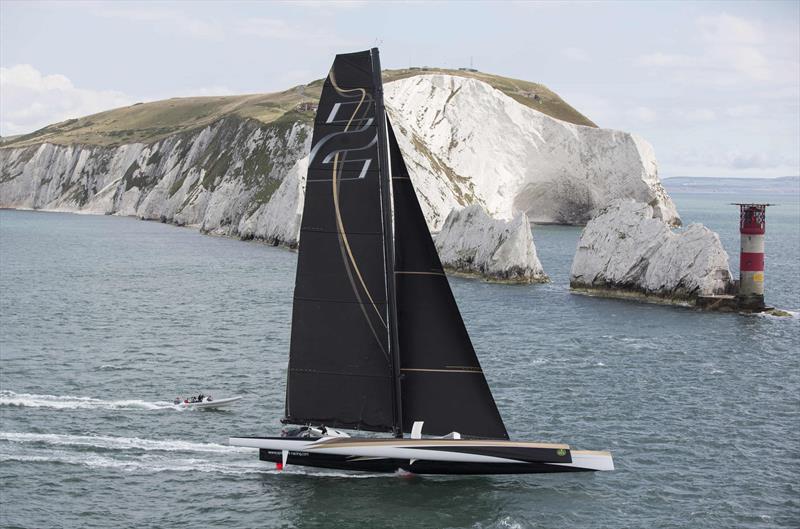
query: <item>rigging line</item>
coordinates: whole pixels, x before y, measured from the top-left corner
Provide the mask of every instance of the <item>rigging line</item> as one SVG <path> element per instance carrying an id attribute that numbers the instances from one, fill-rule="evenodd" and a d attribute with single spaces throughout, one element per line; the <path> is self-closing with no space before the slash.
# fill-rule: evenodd
<path id="1" fill-rule="evenodd" d="M 337 225 L 340 231 L 339 236 L 344 244 L 347 253 L 357 276 L 379 319 L 384 327 L 387 325 L 375 303 L 367 286 L 362 276 L 351 249 L 342 220 L 338 194 L 339 190 L 337 172 L 340 153 L 337 152 L 334 157 L 332 178 L 333 198 L 336 216 Z M 366 98 L 366 90 L 362 88 L 345 89 L 341 89 L 336 82 L 334 70 L 332 68 L 329 75 L 333 87 L 340 95 L 345 96 L 345 92 L 361 92 L 361 98 L 355 110 L 345 126 L 344 131 L 347 132 L 353 120 L 358 113 Z"/>

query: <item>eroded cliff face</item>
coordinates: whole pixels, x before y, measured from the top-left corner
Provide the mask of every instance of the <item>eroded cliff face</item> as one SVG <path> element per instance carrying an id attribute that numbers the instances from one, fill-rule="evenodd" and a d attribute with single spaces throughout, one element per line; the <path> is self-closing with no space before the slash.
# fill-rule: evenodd
<path id="1" fill-rule="evenodd" d="M 126 215 L 198 227 L 204 231 L 224 235 L 238 235 L 241 220 L 250 216 L 270 201 L 290 170 L 310 150 L 311 128 L 306 124 L 293 122 L 264 125 L 256 121 L 230 116 L 200 130 L 174 135 L 153 144 L 136 143 L 112 147 L 43 144 L 17 149 L 0 149 L 0 207 Z"/>
<path id="2" fill-rule="evenodd" d="M 446 219 L 441 231 L 434 239 L 442 264 L 448 271 L 481 277 L 488 280 L 515 283 L 539 283 L 549 281 L 537 256 L 532 233 L 527 216 L 522 212 L 509 221 L 494 219 L 478 203 L 465 208 L 452 210 Z"/>
<path id="3" fill-rule="evenodd" d="M 717 234 L 700 224 L 692 224 L 682 231 L 674 231 L 661 219 L 655 218 L 652 206 L 630 200 L 615 200 L 587 224 L 580 238 L 571 269 L 570 286 L 575 291 L 615 297 L 638 297 L 671 302 L 692 304 L 698 297 L 730 293 L 734 287 L 726 253 Z"/>
<path id="4" fill-rule="evenodd" d="M 304 202 L 305 185 L 308 167 L 309 157 L 305 156 L 296 162 L 288 172 L 269 202 L 259 205 L 253 213 L 241 219 L 238 230 L 241 237 L 247 239 L 260 239 L 275 245 L 282 244 L 293 248 L 298 245 Z"/>
<path id="5" fill-rule="evenodd" d="M 522 104 L 479 80 L 442 75 L 422 75 L 394 82 L 386 86 L 387 107 L 394 126 L 400 132 L 398 141 L 415 184 L 425 199 L 420 201 L 437 229 L 452 207 L 481 203 L 493 217 L 511 219 L 517 211 L 525 212 L 534 223 L 583 224 L 616 198 L 629 198 L 652 205 L 657 216 L 673 226 L 681 223 L 675 207 L 659 180 L 653 147 L 641 138 L 625 132 L 576 125 L 555 119 Z"/>
<path id="6" fill-rule="evenodd" d="M 574 125 L 554 119 L 523 105 L 480 80 L 444 75 L 420 75 L 386 84 L 387 107 L 429 227 L 438 232 L 450 210 L 480 203 L 494 218 L 510 219 L 524 211 L 533 222 L 582 223 L 617 196 L 651 204 L 656 215 L 671 223 L 679 222 L 674 206 L 658 180 L 654 155 L 648 143 L 627 133 Z M 231 114 L 200 129 L 174 134 L 154 143 L 130 143 L 113 147 L 41 144 L 18 148 L 0 148 L 0 207 L 39 209 L 125 215 L 197 227 L 206 232 L 266 240 L 275 244 L 296 245 L 303 205 L 306 167 L 312 132 L 311 124 L 290 113 L 269 124 Z"/>

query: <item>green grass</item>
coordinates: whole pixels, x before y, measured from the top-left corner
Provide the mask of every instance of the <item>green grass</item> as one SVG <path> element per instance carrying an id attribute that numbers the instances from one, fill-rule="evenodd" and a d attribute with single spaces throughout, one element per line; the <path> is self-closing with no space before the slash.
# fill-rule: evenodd
<path id="1" fill-rule="evenodd" d="M 187 176 L 188 172 L 184 171 L 180 173 L 180 175 L 173 183 L 169 191 L 169 196 L 170 198 L 176 194 L 180 189 L 183 185 Z"/>
<path id="2" fill-rule="evenodd" d="M 205 189 L 209 191 L 214 191 L 216 180 L 221 177 L 224 176 L 230 166 L 231 158 L 231 154 L 229 151 L 225 151 L 210 164 L 203 177 L 202 184 Z"/>
<path id="3" fill-rule="evenodd" d="M 148 103 L 140 103 L 50 125 L 32 133 L 13 137 L 2 138 L 1 148 L 30 146 L 46 142 L 58 144 L 79 144 L 113 146 L 135 142 L 152 143 L 174 134 L 199 129 L 227 116 L 253 119 L 268 124 L 273 123 L 289 128 L 296 120 L 310 123 L 313 119 L 313 112 L 298 112 L 295 107 L 304 102 L 317 102 L 324 81 L 320 79 L 281 92 L 261 94 L 211 97 L 176 98 Z M 597 126 L 544 85 L 484 73 L 432 68 L 422 70 L 390 70 L 382 72 L 384 83 L 417 75 L 439 73 L 479 79 L 502 91 L 522 104 L 559 119 L 580 125 Z"/>
<path id="4" fill-rule="evenodd" d="M 148 182 L 148 178 L 139 170 L 141 169 L 138 162 L 134 161 L 128 168 L 123 176 L 123 180 L 126 185 L 125 189 L 126 191 L 134 187 L 141 189 L 146 189 Z"/>

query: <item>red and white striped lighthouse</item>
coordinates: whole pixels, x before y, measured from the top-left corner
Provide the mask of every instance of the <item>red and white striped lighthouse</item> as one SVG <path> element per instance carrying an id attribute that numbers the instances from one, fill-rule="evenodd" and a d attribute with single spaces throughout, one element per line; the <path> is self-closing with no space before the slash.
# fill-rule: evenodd
<path id="1" fill-rule="evenodd" d="M 765 217 L 766 207 L 772 204 L 736 203 L 740 208 L 740 230 L 741 240 L 740 263 L 740 282 L 737 297 L 739 308 L 754 310 L 762 310 L 766 308 L 764 301 L 764 251 Z"/>

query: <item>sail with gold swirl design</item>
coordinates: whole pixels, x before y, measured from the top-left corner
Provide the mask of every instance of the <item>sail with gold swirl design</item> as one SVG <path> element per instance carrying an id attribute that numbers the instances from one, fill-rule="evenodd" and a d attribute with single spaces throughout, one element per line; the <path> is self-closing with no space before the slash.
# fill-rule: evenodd
<path id="1" fill-rule="evenodd" d="M 392 432 L 399 437 L 412 430 L 414 422 L 423 421 L 427 433 L 442 435 L 456 430 L 466 437 L 508 439 L 507 434 L 450 289 L 394 135 L 383 108 L 381 77 L 377 48 L 366 52 L 338 55 L 324 84 L 315 121 L 307 180 L 295 287 L 285 413 L 285 423 Z"/>

